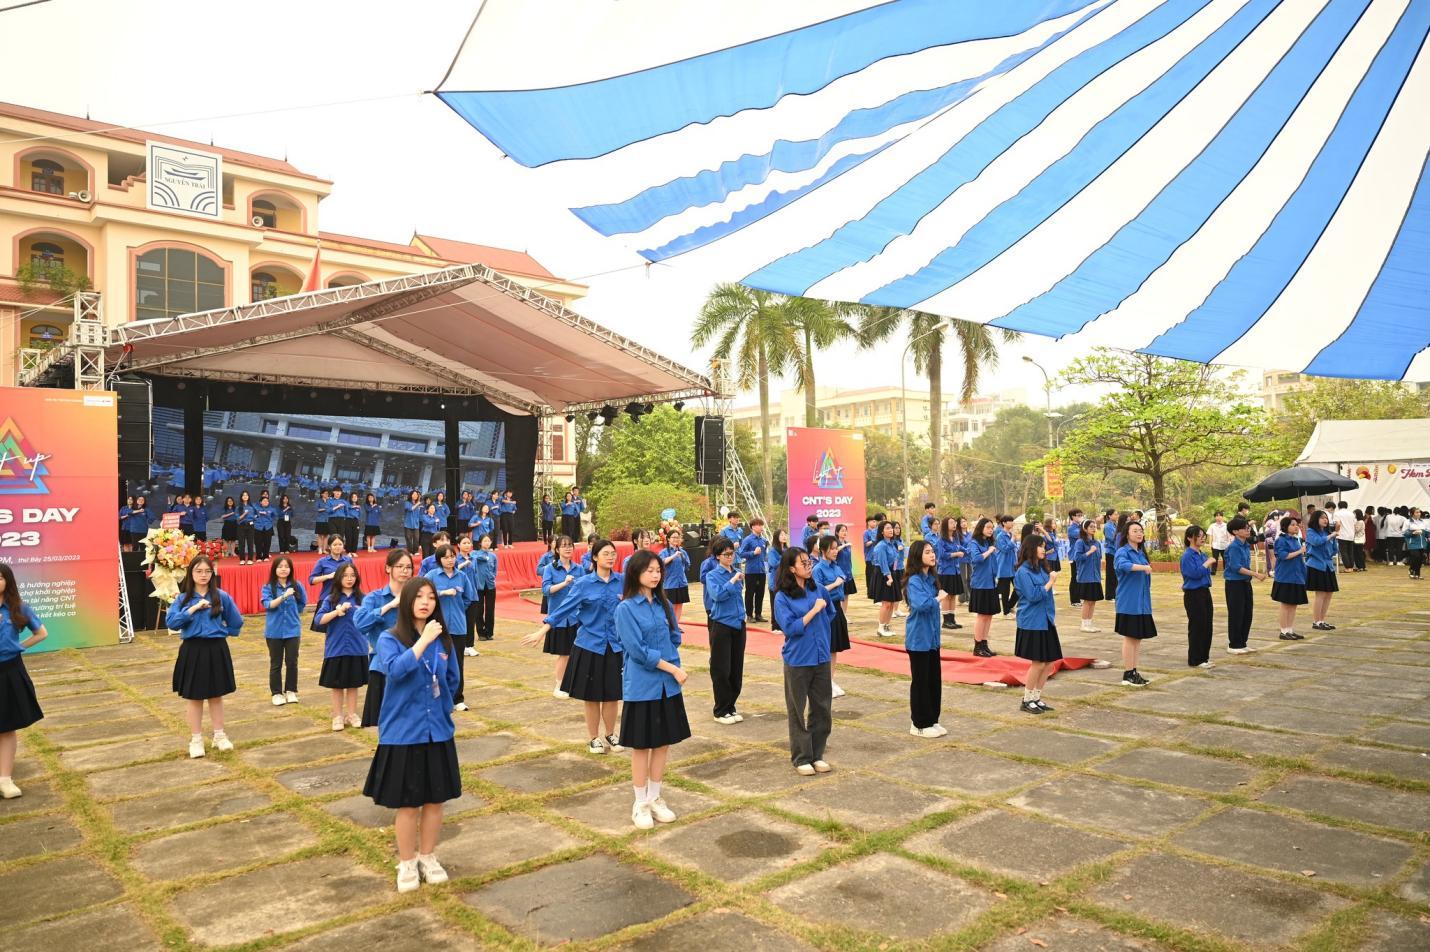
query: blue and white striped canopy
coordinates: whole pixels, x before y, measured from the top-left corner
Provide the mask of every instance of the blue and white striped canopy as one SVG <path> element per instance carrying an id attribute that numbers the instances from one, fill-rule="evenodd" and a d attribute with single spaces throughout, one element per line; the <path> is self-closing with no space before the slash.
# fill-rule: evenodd
<path id="1" fill-rule="evenodd" d="M 1290 369 L 1328 376 L 1430 380 L 1430 186 L 1425 175 L 1430 133 L 1430 0 L 780 0 L 487 0 L 437 95 L 592 228 L 655 262 L 670 262 L 701 276 L 791 294 L 918 309 L 1026 332 L 1205 362 Z"/>

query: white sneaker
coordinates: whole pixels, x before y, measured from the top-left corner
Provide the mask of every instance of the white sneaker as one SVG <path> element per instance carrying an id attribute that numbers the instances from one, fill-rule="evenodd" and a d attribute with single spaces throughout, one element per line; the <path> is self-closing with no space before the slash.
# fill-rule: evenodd
<path id="1" fill-rule="evenodd" d="M 397 865 L 397 889 L 399 893 L 416 891 L 420 886 L 421 881 L 417 859 L 406 861 L 400 861 Z"/>
<path id="2" fill-rule="evenodd" d="M 351 727 L 358 728 L 362 727 L 362 720 L 359 714 L 354 713 L 345 716 L 344 720 L 346 725 Z"/>
<path id="3" fill-rule="evenodd" d="M 299 695 L 295 692 L 285 692 L 286 703 L 295 704 L 299 702 Z"/>
<path id="4" fill-rule="evenodd" d="M 590 741 L 587 749 L 589 754 L 599 755 L 603 755 L 607 753 L 606 747 L 598 737 Z"/>
<path id="5" fill-rule="evenodd" d="M 1088 623 L 1085 623 L 1080 626 L 1080 632 L 1091 633 L 1099 633 L 1101 629 Z"/>
<path id="6" fill-rule="evenodd" d="M 745 717 L 737 711 L 732 711 L 730 715 L 734 720 L 736 722 L 743 722 Z"/>
<path id="7" fill-rule="evenodd" d="M 831 772 L 833 768 L 827 762 L 821 759 L 822 760 L 816 760 L 812 765 L 817 773 L 821 774 Z"/>
<path id="8" fill-rule="evenodd" d="M 1244 650 L 1247 653 L 1253 653 L 1257 651 L 1257 648 L 1249 645 L 1248 644 Z"/>
<path id="9" fill-rule="evenodd" d="M 837 698 L 846 696 L 846 692 L 837 683 L 831 682 L 832 692 L 832 697 Z"/>
<path id="10" fill-rule="evenodd" d="M 206 750 L 202 737 L 191 738 L 188 748 L 189 756 L 192 759 L 202 758 L 206 756 Z"/>
<path id="11" fill-rule="evenodd" d="M 949 731 L 939 723 L 935 723 L 930 729 L 935 730 L 938 737 L 948 736 Z"/>
<path id="12" fill-rule="evenodd" d="M 878 628 L 877 635 L 881 637 L 892 637 L 893 633 L 888 625 L 880 624 Z"/>
<path id="13" fill-rule="evenodd" d="M 658 798 L 647 803 L 646 805 L 651 816 L 657 821 L 663 823 L 669 823 L 673 822 L 677 819 L 677 815 L 669 808 L 663 798 Z"/>
<path id="14" fill-rule="evenodd" d="M 937 738 L 943 736 L 939 732 L 939 728 L 932 726 L 920 729 L 911 724 L 909 731 L 910 735 L 919 737 L 932 738 Z"/>
<path id="15" fill-rule="evenodd" d="M 282 694 L 274 694 L 272 697 L 272 702 L 273 706 L 282 706 L 288 703 L 286 697 Z"/>
<path id="16" fill-rule="evenodd" d="M 20 797 L 22 793 L 21 789 L 16 785 L 10 777 L 0 778 L 0 798 L 7 799 L 12 799 Z"/>
<path id="17" fill-rule="evenodd" d="M 896 618 L 900 618 L 905 617 L 906 613 L 900 609 L 894 611 L 892 617 Z"/>
<path id="18" fill-rule="evenodd" d="M 345 722 L 342 716 L 336 716 L 332 718 L 331 729 L 337 733 L 345 729 Z"/>
<path id="19" fill-rule="evenodd" d="M 715 722 L 728 726 L 738 723 L 734 715 L 727 715 L 714 716 Z"/>
<path id="20" fill-rule="evenodd" d="M 611 751 L 615 753 L 623 752 L 628 749 L 619 743 L 617 736 L 613 734 L 606 736 L 605 740 Z"/>
<path id="21" fill-rule="evenodd" d="M 1198 664 L 1196 667 L 1207 670 L 1213 669 L 1215 666 L 1214 662 L 1208 661 Z"/>
<path id="22" fill-rule="evenodd" d="M 649 804 L 643 801 L 638 801 L 633 804 L 631 815 L 633 824 L 636 828 L 646 830 L 653 828 L 654 822 Z"/>
<path id="23" fill-rule="evenodd" d="M 469 647 L 464 648 L 464 655 L 467 657 L 475 657 L 479 656 L 479 653 L 475 647 Z"/>
<path id="24" fill-rule="evenodd" d="M 559 685 L 552 691 L 552 696 L 557 699 L 569 699 L 570 696 L 568 692 L 563 691 Z"/>
<path id="25" fill-rule="evenodd" d="M 813 764 L 800 764 L 795 767 L 797 773 L 803 776 L 815 776 L 816 770 Z"/>
<path id="26" fill-rule="evenodd" d="M 1232 648 L 1230 647 L 1226 649 L 1228 654 L 1235 655 L 1242 655 L 1250 652 L 1250 648 Z"/>
<path id="27" fill-rule="evenodd" d="M 464 702 L 459 702 L 454 705 L 454 710 L 464 712 L 469 710 L 468 705 Z"/>
<path id="28" fill-rule="evenodd" d="M 234 745 L 224 732 L 220 731 L 216 731 L 213 735 L 213 745 L 217 750 L 225 752 L 234 750 Z"/>
<path id="29" fill-rule="evenodd" d="M 416 862 L 420 878 L 429 884 L 440 884 L 448 881 L 448 875 L 433 853 L 426 856 L 418 854 Z"/>

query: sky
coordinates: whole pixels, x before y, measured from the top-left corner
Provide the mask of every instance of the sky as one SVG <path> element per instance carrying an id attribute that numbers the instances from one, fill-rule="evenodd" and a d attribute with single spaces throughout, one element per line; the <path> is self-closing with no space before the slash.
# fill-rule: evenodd
<path id="1" fill-rule="evenodd" d="M 556 274 L 591 288 L 574 309 L 651 348 L 701 370 L 709 355 L 692 351 L 688 333 L 710 286 L 682 275 L 678 262 L 648 269 L 637 255 L 614 247 L 534 188 L 523 172 L 435 97 L 421 94 L 439 83 L 481 0 L 428 0 L 405 4 L 367 0 L 248 0 L 213 4 L 167 0 L 52 0 L 0 14 L 0 100 L 286 159 L 302 170 L 336 182 L 319 209 L 322 230 L 405 243 L 416 232 L 528 251 Z M 1080 353 L 1075 346 L 1025 335 L 1018 343 L 1000 345 L 999 365 L 985 373 L 980 392 L 1022 388 L 1035 399 L 1042 394 L 1043 376 L 1021 358 L 1028 355 L 1055 376 Z M 823 383 L 898 386 L 902 342 L 891 342 L 867 352 L 845 343 L 819 356 L 815 371 Z M 1093 387 L 1062 387 L 1053 393 L 1054 406 L 1096 397 Z M 955 360 L 943 379 L 946 394 L 960 386 Z M 532 56 L 542 56 L 541 36 L 531 37 Z M 926 389 L 908 365 L 908 386 Z M 736 405 L 754 403 L 753 393 L 737 396 Z M 1246 375 L 1251 390 L 1259 384 L 1258 372 Z M 22 0 L 0 0 L 1 9 Z"/>

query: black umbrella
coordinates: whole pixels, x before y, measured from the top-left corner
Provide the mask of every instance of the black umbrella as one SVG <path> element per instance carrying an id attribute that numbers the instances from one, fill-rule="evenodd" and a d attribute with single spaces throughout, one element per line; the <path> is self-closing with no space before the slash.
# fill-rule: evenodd
<path id="1" fill-rule="evenodd" d="M 1327 470 L 1309 467 L 1292 467 L 1274 473 L 1244 493 L 1244 498 L 1253 502 L 1260 502 L 1326 494 L 1359 488 L 1357 481 Z"/>

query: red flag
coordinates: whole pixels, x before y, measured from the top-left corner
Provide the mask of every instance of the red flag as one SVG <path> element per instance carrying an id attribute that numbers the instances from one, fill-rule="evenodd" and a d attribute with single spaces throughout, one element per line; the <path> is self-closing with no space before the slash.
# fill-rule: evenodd
<path id="1" fill-rule="evenodd" d="M 312 265 L 302 290 L 304 292 L 310 292 L 322 289 L 320 266 L 320 255 L 321 251 L 320 244 L 315 247 L 315 253 Z"/>

